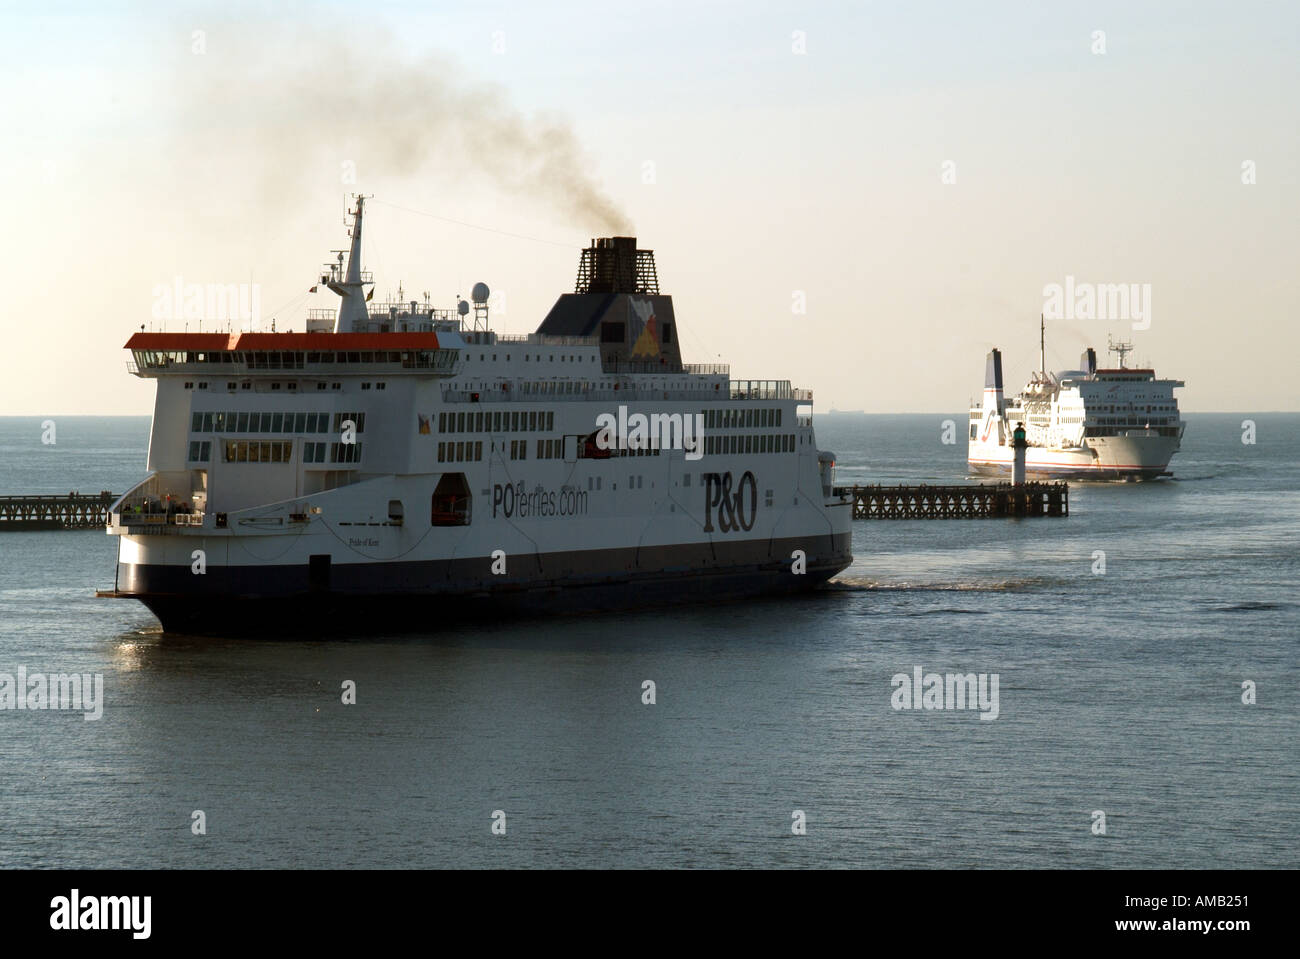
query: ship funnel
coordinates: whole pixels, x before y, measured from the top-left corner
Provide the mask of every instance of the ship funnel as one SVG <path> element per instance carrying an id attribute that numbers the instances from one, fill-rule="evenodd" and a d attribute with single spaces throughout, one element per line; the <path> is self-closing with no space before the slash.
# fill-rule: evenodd
<path id="1" fill-rule="evenodd" d="M 994 349 L 987 355 L 985 388 L 1003 391 L 1003 381 L 1000 350 Z"/>
<path id="2" fill-rule="evenodd" d="M 1096 373 L 1097 366 L 1096 353 L 1093 348 L 1087 348 L 1081 356 L 1080 364 L 1080 368 L 1085 371 L 1088 375 L 1092 375 Z"/>
<path id="3" fill-rule="evenodd" d="M 638 250 L 636 237 L 608 237 L 593 239 L 589 248 L 582 250 L 575 293 L 596 293 L 657 295 L 659 292 L 653 250 Z"/>
<path id="4" fill-rule="evenodd" d="M 999 415 L 1003 414 L 1004 406 L 1003 377 L 1000 351 L 995 348 L 988 353 L 986 363 L 986 375 L 983 406 L 986 411 L 992 409 Z"/>

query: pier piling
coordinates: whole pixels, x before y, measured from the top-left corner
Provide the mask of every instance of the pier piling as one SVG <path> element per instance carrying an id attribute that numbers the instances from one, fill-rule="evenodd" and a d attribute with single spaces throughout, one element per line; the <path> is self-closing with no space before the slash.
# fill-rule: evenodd
<path id="1" fill-rule="evenodd" d="M 1013 517 L 1068 517 L 1068 485 L 1063 482 L 1028 482 L 1018 485 L 1006 483 L 957 486 L 858 486 L 837 488 L 835 492 L 853 496 L 853 519 L 971 519 Z"/>

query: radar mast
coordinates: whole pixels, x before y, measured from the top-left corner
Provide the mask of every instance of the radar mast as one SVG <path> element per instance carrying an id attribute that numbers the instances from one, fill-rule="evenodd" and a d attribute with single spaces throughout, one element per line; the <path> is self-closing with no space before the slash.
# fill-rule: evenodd
<path id="1" fill-rule="evenodd" d="M 1116 342 L 1108 334 L 1108 352 L 1115 353 L 1118 357 L 1118 367 L 1124 370 L 1127 355 L 1133 351 L 1134 347 L 1131 341 L 1122 341 Z"/>

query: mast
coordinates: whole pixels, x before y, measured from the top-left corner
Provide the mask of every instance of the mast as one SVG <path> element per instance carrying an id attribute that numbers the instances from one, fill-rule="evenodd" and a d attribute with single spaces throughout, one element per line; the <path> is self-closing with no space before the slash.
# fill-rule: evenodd
<path id="1" fill-rule="evenodd" d="M 1045 321 L 1044 314 L 1040 313 L 1040 371 L 1045 375 L 1046 371 L 1045 366 Z"/>
<path id="2" fill-rule="evenodd" d="M 1116 342 L 1108 334 L 1108 352 L 1117 354 L 1119 367 L 1121 369 L 1125 369 L 1126 355 L 1134 349 L 1132 341 L 1124 341 Z"/>
<path id="3" fill-rule="evenodd" d="M 329 264 L 329 274 L 321 278 L 328 287 L 342 298 L 335 325 L 335 333 L 346 333 L 365 328 L 369 321 L 364 290 L 364 285 L 371 282 L 370 276 L 361 270 L 361 243 L 365 195 L 355 195 L 356 207 L 352 212 L 354 219 L 350 232 L 351 242 L 345 270 L 343 264 L 343 253 L 339 251 L 337 264 Z"/>

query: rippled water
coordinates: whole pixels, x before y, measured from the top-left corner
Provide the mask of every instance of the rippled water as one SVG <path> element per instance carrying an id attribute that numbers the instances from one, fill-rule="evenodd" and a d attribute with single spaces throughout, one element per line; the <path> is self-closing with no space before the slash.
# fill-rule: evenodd
<path id="1" fill-rule="evenodd" d="M 451 632 L 431 613 L 428 635 L 369 637 L 320 643 L 163 638 L 142 605 L 92 598 L 113 580 L 114 542 L 99 531 L 0 534 L 0 668 L 104 674 L 104 718 L 88 723 L 77 713 L 0 711 L 0 866 L 410 866 L 1297 867 L 1300 806 L 1297 638 L 1300 633 L 1300 415 L 1257 415 L 1258 443 L 1241 444 L 1241 416 L 1193 414 L 1172 482 L 1073 486 L 1069 519 L 856 523 L 854 565 L 825 593 L 796 600 L 530 621 Z M 0 419 L 0 493 L 120 490 L 142 474 L 148 419 L 59 419 L 56 446 L 41 446 L 39 419 Z M 818 417 L 819 445 L 838 452 L 840 482 L 952 482 L 964 479 L 964 447 L 940 444 L 941 417 Z M 891 709 L 891 676 L 923 670 L 999 674 L 999 714 Z M 342 681 L 357 682 L 357 705 L 340 704 Z M 205 811 L 208 835 L 191 835 L 192 811 Z M 792 811 L 806 813 L 807 835 L 791 835 Z M 491 834 L 493 811 L 505 811 L 507 835 Z M 1093 810 L 1106 812 L 1107 834 L 1092 835 Z M 642 681 L 656 682 L 656 704 L 642 705 Z M 1257 704 L 1241 703 L 1244 680 L 1257 683 Z M 1106 573 L 1094 575 L 1095 551 L 1105 551 Z"/>

